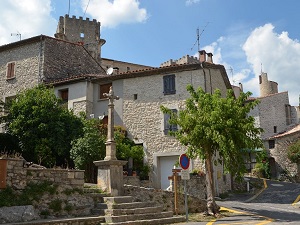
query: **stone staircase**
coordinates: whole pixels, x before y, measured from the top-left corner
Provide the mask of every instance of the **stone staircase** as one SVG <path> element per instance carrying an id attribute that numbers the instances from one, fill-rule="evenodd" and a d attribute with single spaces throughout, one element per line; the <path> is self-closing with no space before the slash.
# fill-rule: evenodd
<path id="1" fill-rule="evenodd" d="M 104 216 L 105 220 L 104 224 L 117 225 L 143 225 L 170 224 L 174 223 L 185 222 L 185 217 L 181 216 L 174 216 L 172 211 L 167 212 L 163 212 L 161 206 L 156 206 L 154 202 L 133 202 L 133 196 L 119 196 L 117 197 L 104 197 L 102 202 L 97 204 L 96 208 L 93 210 L 93 214 L 99 216 Z"/>

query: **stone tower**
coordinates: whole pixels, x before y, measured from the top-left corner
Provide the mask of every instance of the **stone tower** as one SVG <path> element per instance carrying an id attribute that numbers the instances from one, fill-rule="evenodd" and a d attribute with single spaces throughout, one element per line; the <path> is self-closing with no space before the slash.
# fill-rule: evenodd
<path id="1" fill-rule="evenodd" d="M 260 95 L 260 97 L 264 97 L 270 95 L 270 94 L 274 94 L 278 93 L 278 83 L 273 81 L 269 81 L 268 78 L 267 73 L 263 73 L 263 71 L 259 77 Z"/>
<path id="2" fill-rule="evenodd" d="M 81 16 L 78 20 L 75 16 L 69 17 L 69 15 L 65 15 L 64 18 L 62 15 L 59 19 L 56 34 L 54 35 L 56 38 L 71 42 L 81 44 L 90 52 L 95 59 L 99 60 L 101 57 L 101 45 L 105 44 L 105 40 L 100 38 L 100 22 L 97 22 L 94 18 L 91 22 L 87 17 L 85 21 Z"/>

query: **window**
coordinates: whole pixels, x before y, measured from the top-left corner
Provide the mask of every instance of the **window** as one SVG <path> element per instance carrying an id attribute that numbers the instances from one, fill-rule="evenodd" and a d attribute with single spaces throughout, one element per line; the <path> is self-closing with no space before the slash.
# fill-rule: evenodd
<path id="1" fill-rule="evenodd" d="M 134 94 L 134 100 L 137 100 L 138 95 L 136 94 Z"/>
<path id="2" fill-rule="evenodd" d="M 177 131 L 178 129 L 176 124 L 169 124 L 170 115 L 168 114 L 164 114 L 164 133 L 166 136 L 169 132 L 170 131 Z M 177 109 L 171 109 L 173 113 L 177 114 L 175 113 L 177 113 Z"/>
<path id="3" fill-rule="evenodd" d="M 7 64 L 7 71 L 6 75 L 7 79 L 10 79 L 15 78 L 15 62 L 11 62 Z"/>
<path id="4" fill-rule="evenodd" d="M 167 75 L 163 77 L 163 91 L 164 95 L 168 95 L 177 93 L 176 92 L 175 87 L 175 76 L 174 74 L 172 75 Z"/>
<path id="5" fill-rule="evenodd" d="M 269 140 L 269 149 L 271 149 L 275 148 L 275 140 Z"/>
<path id="6" fill-rule="evenodd" d="M 277 133 L 277 126 L 274 126 L 274 133 Z"/>
<path id="7" fill-rule="evenodd" d="M 99 93 L 99 99 L 106 99 L 106 97 L 102 94 L 107 93 L 109 93 L 110 88 L 112 85 L 112 83 L 107 83 L 109 84 L 103 84 L 99 85 L 99 90 L 100 88 Z"/>
<path id="8" fill-rule="evenodd" d="M 103 117 L 105 118 L 102 119 L 102 124 L 107 127 L 108 123 L 108 116 L 107 115 Z"/>
<path id="9" fill-rule="evenodd" d="M 63 103 L 67 103 L 68 101 L 68 89 L 63 89 L 65 90 L 60 90 L 59 93 L 61 100 L 62 98 Z"/>
<path id="10" fill-rule="evenodd" d="M 84 36 L 85 36 L 83 32 L 80 33 L 80 38 L 84 38 Z"/>

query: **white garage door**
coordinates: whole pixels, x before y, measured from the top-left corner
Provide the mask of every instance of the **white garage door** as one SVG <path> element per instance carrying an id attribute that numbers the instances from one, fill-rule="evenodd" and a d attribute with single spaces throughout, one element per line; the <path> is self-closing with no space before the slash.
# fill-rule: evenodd
<path id="1" fill-rule="evenodd" d="M 174 164 L 178 161 L 179 157 L 179 154 L 178 156 L 174 155 L 176 156 L 163 156 L 159 157 L 160 162 L 160 166 L 161 184 L 161 189 L 166 189 L 169 187 L 170 183 L 170 182 L 167 177 L 172 175 L 172 169 L 174 168 Z"/>

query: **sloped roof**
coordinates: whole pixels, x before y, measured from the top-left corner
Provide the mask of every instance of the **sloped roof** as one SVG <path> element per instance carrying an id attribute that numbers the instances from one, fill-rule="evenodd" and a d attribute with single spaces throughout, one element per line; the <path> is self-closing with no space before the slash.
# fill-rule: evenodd
<path id="1" fill-rule="evenodd" d="M 232 87 L 229 80 L 225 69 L 223 65 L 208 63 L 207 61 L 202 63 L 186 64 L 178 64 L 169 66 L 161 67 L 156 67 L 141 69 L 142 70 L 129 71 L 117 74 L 108 75 L 94 74 L 90 74 L 82 75 L 54 81 L 47 84 L 60 85 L 66 83 L 70 83 L 72 82 L 89 78 L 95 81 L 103 81 L 108 82 L 121 79 L 126 79 L 131 78 L 148 76 L 155 75 L 177 72 L 193 70 L 202 69 L 200 68 L 209 69 L 219 69 L 223 78 L 225 84 L 228 89 Z"/>
<path id="2" fill-rule="evenodd" d="M 295 124 L 297 125 L 293 125 L 288 128 L 285 131 L 271 137 L 268 139 L 274 139 L 290 135 L 295 133 L 300 132 L 300 124 Z"/>

